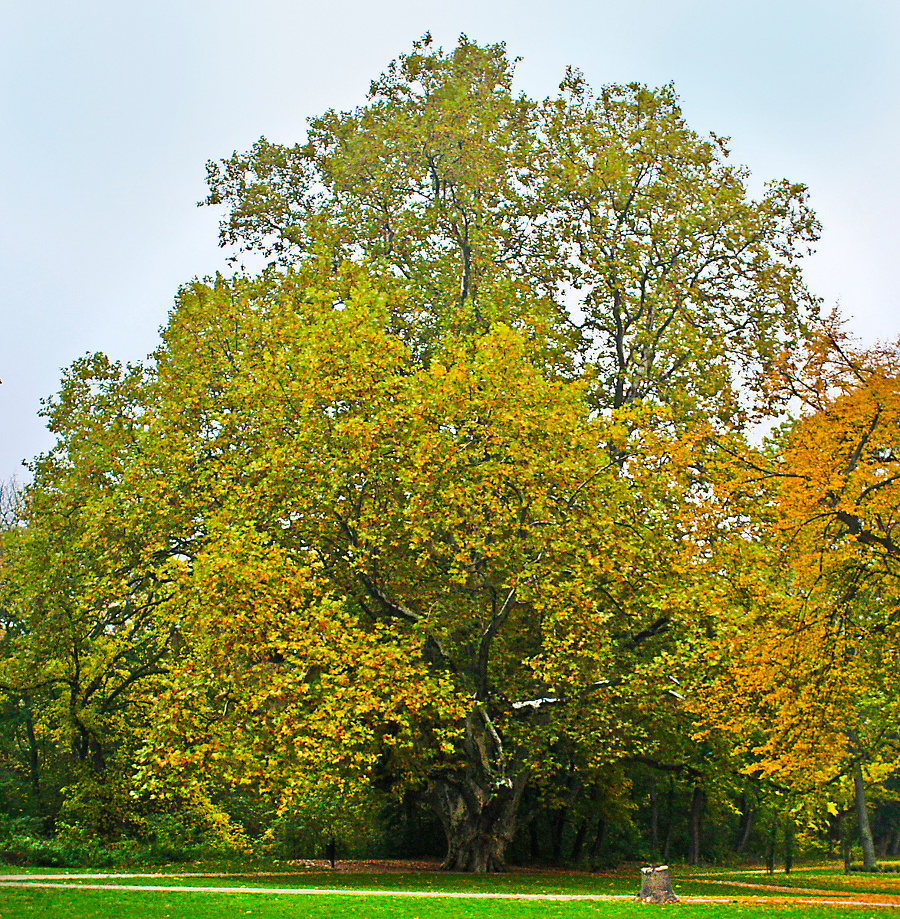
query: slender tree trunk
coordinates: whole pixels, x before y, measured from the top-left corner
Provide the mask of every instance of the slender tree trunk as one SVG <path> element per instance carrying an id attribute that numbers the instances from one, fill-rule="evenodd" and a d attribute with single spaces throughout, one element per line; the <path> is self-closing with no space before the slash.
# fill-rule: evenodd
<path id="1" fill-rule="evenodd" d="M 558 866 L 562 860 L 563 837 L 567 815 L 568 807 L 564 807 L 556 808 L 552 814 L 551 821 L 552 834 L 551 841 L 552 860 L 553 864 Z"/>
<path id="2" fill-rule="evenodd" d="M 841 846 L 844 874 L 849 874 L 851 869 L 851 847 L 848 823 L 846 815 L 842 815 L 841 824 Z"/>
<path id="3" fill-rule="evenodd" d="M 786 874 L 790 873 L 793 867 L 794 845 L 795 826 L 793 818 L 789 816 L 786 821 L 785 826 L 785 850 L 784 869 Z"/>
<path id="4" fill-rule="evenodd" d="M 827 851 L 829 860 L 835 856 L 835 846 L 840 842 L 841 834 L 841 816 L 829 814 L 827 821 L 828 824 L 826 833 Z"/>
<path id="5" fill-rule="evenodd" d="M 577 863 L 580 857 L 586 837 L 589 824 L 588 818 L 583 818 L 579 825 L 574 838 L 571 853 L 571 860 L 573 864 Z"/>
<path id="6" fill-rule="evenodd" d="M 755 814 L 755 809 L 747 803 L 745 796 L 742 796 L 742 810 L 738 833 L 738 838 L 736 848 L 736 854 L 741 855 L 746 849 L 753 826 Z"/>
<path id="7" fill-rule="evenodd" d="M 537 821 L 537 815 L 531 819 L 528 825 L 530 859 L 532 863 L 536 863 L 540 861 L 541 855 L 539 835 Z"/>
<path id="8" fill-rule="evenodd" d="M 865 870 L 877 870 L 878 866 L 874 848 L 874 844 L 869 821 L 861 763 L 857 762 L 853 769 L 854 789 L 854 803 L 861 840 L 863 855 L 863 866 Z"/>
<path id="9" fill-rule="evenodd" d="M 530 850 L 531 862 L 539 862 L 541 857 L 537 819 L 536 814 L 531 820 L 528 827 L 529 831 Z"/>
<path id="10" fill-rule="evenodd" d="M 766 854 L 766 866 L 768 874 L 773 874 L 775 865 L 775 856 L 777 832 L 777 815 L 772 815 L 769 837 Z"/>
<path id="11" fill-rule="evenodd" d="M 42 811 L 42 796 L 40 782 L 40 763 L 39 748 L 34 727 L 34 722 L 30 697 L 26 694 L 22 697 L 26 708 L 25 726 L 28 745 L 28 751 L 29 773 L 31 790 L 39 811 Z"/>
<path id="12" fill-rule="evenodd" d="M 851 744 L 852 751 L 856 759 L 852 772 L 854 784 L 854 802 L 863 853 L 863 866 L 865 870 L 877 870 L 878 866 L 874 848 L 874 844 L 868 814 L 861 760 L 862 750 L 859 738 L 854 730 L 850 730 L 846 733 Z"/>
<path id="13" fill-rule="evenodd" d="M 651 847 L 655 857 L 659 857 L 660 853 L 659 827 L 658 812 L 658 800 L 656 782 L 655 776 L 650 787 L 650 827 Z"/>
<path id="14" fill-rule="evenodd" d="M 690 841 L 689 864 L 696 865 L 700 863 L 702 815 L 705 802 L 705 794 L 700 786 L 695 786 L 692 799 L 690 815 Z"/>
<path id="15" fill-rule="evenodd" d="M 670 775 L 667 797 L 666 820 L 666 832 L 662 849 L 662 861 L 668 863 L 673 833 L 674 819 L 674 780 Z"/>
<path id="16" fill-rule="evenodd" d="M 596 870 L 600 864 L 600 856 L 606 832 L 606 823 L 603 817 L 599 816 L 597 822 L 597 828 L 591 849 L 590 856 L 590 866 L 591 870 Z"/>

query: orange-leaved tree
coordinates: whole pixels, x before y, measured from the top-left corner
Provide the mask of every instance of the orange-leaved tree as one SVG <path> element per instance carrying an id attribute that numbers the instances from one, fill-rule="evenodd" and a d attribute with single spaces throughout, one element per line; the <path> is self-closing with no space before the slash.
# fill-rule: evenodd
<path id="1" fill-rule="evenodd" d="M 895 755 L 892 726 L 898 706 L 897 654 L 900 614 L 898 526 L 900 522 L 900 350 L 896 344 L 863 349 L 846 336 L 836 315 L 830 316 L 810 339 L 801 362 L 790 370 L 785 365 L 772 381 L 800 401 L 800 416 L 783 427 L 765 449 L 748 456 L 738 487 L 755 493 L 767 560 L 763 579 L 771 585 L 730 652 L 729 674 L 734 688 L 716 702 L 745 748 L 749 768 L 810 794 L 831 786 L 830 796 L 838 799 L 840 782 L 853 787 L 846 792 L 855 803 L 867 866 L 875 865 L 875 857 L 866 812 L 864 777 L 884 778 Z"/>

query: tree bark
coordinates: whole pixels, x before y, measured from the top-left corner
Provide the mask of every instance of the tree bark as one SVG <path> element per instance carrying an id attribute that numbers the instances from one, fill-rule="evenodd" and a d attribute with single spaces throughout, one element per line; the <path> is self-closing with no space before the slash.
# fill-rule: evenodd
<path id="1" fill-rule="evenodd" d="M 658 805 L 656 781 L 654 777 L 650 787 L 650 829 L 651 845 L 653 853 L 657 858 L 661 854 L 660 849 L 658 812 Z"/>
<path id="2" fill-rule="evenodd" d="M 467 715 L 465 747 L 466 765 L 459 773 L 434 775 L 430 781 L 429 797 L 443 827 L 447 841 L 447 854 L 443 866 L 445 870 L 480 873 L 502 871 L 505 866 L 505 853 L 515 834 L 519 806 L 527 778 L 527 770 L 507 761 L 501 740 L 488 715 L 482 708 L 477 708 Z"/>
<path id="3" fill-rule="evenodd" d="M 575 835 L 571 851 L 571 862 L 576 865 L 581 855 L 589 824 L 588 818 L 584 817 L 581 821 Z"/>
<path id="4" fill-rule="evenodd" d="M 655 868 L 651 867 L 642 868 L 641 887 L 639 898 L 643 903 L 653 902 L 658 903 L 677 902 L 672 886 L 668 866 L 660 866 Z"/>
<path id="5" fill-rule="evenodd" d="M 848 730 L 847 735 L 852 747 L 856 760 L 852 772 L 854 784 L 854 803 L 862 846 L 863 856 L 863 866 L 865 870 L 876 871 L 878 867 L 871 828 L 868 815 L 861 758 L 862 751 L 859 738 L 854 730 Z"/>
<path id="6" fill-rule="evenodd" d="M 667 797 L 666 820 L 666 830 L 662 850 L 662 860 L 667 862 L 669 858 L 669 854 L 672 840 L 674 823 L 674 780 L 670 774 Z"/>
<path id="7" fill-rule="evenodd" d="M 537 823 L 537 816 L 533 816 L 528 826 L 529 832 L 530 851 L 531 861 L 537 863 L 541 857 L 538 828 Z"/>
<path id="8" fill-rule="evenodd" d="M 842 816 L 841 823 L 841 848 L 844 874 L 847 875 L 850 873 L 851 865 L 851 851 L 850 834 L 846 817 Z"/>
<path id="9" fill-rule="evenodd" d="M 523 781 L 515 782 L 510 786 L 488 789 L 463 777 L 458 783 L 445 780 L 432 782 L 431 798 L 443 826 L 447 840 L 447 852 L 443 868 L 450 871 L 482 873 L 502 871 L 505 867 L 505 851 L 515 835 L 517 809 Z"/>
<path id="10" fill-rule="evenodd" d="M 39 748 L 34 726 L 33 714 L 29 695 L 25 693 L 23 697 L 23 702 L 26 708 L 25 724 L 28 747 L 29 774 L 32 794 L 38 805 L 39 810 L 42 809 L 42 800 L 40 780 L 40 761 Z"/>
<path id="11" fill-rule="evenodd" d="M 701 832 L 702 814 L 705 802 L 705 794 L 701 786 L 695 786 L 693 794 L 690 815 L 690 841 L 689 864 L 696 865 L 700 864 Z"/>
<path id="12" fill-rule="evenodd" d="M 785 839 L 785 846 L 784 869 L 786 874 L 790 873 L 793 867 L 794 845 L 795 826 L 793 817 L 788 816 L 785 825 L 784 835 Z"/>
<path id="13" fill-rule="evenodd" d="M 736 849 L 736 854 L 740 855 L 745 851 L 752 830 L 755 814 L 755 809 L 747 804 L 746 799 L 742 798 L 743 805 Z"/>
<path id="14" fill-rule="evenodd" d="M 868 814 L 864 783 L 861 763 L 857 762 L 853 769 L 854 789 L 854 802 L 861 840 L 863 855 L 863 866 L 865 870 L 876 871 L 878 867 Z"/>
<path id="15" fill-rule="evenodd" d="M 561 865 L 562 860 L 563 838 L 568 810 L 567 805 L 553 810 L 551 820 L 552 835 L 551 840 L 552 863 L 557 866 Z"/>
<path id="16" fill-rule="evenodd" d="M 600 855 L 605 837 L 606 829 L 606 823 L 603 817 L 599 816 L 597 822 L 597 829 L 590 852 L 590 867 L 592 871 L 598 869 L 600 862 Z"/>

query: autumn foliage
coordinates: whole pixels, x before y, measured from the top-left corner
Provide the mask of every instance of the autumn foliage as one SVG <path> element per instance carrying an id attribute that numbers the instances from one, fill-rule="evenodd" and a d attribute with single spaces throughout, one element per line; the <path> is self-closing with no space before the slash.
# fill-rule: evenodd
<path id="1" fill-rule="evenodd" d="M 755 815 L 821 827 L 860 798 L 857 784 L 886 782 L 892 769 L 896 660 L 897 349 L 857 349 L 833 320 L 821 323 L 798 266 L 818 230 L 801 185 L 777 181 L 754 201 L 720 137 L 701 138 L 685 124 L 672 87 L 610 86 L 595 94 L 574 70 L 543 104 L 512 94 L 513 68 L 502 46 L 481 47 L 465 39 L 449 54 L 420 41 L 379 79 L 361 108 L 311 120 L 307 142 L 288 149 L 261 139 L 250 152 L 208 165 L 211 205 L 223 206 L 222 243 L 273 259 L 263 273 L 191 282 L 180 291 L 157 350 L 144 365 L 122 366 L 99 354 L 76 361 L 43 412 L 58 443 L 33 463 L 33 479 L 3 528 L 0 688 L 19 715 L 6 739 L 26 750 L 23 786 L 48 826 L 62 814 L 104 836 L 148 833 L 158 815 L 183 811 L 231 845 L 269 838 L 289 815 L 313 811 L 332 828 L 372 820 L 376 807 L 428 808 L 445 833 L 447 868 L 499 870 L 528 827 L 533 857 L 541 824 L 551 828 L 554 858 L 600 858 L 607 826 L 649 807 L 643 852 L 666 856 L 680 825 L 699 859 L 703 815 L 739 808 L 747 839 Z M 783 420 L 765 444 L 753 446 L 752 423 Z M 668 788 L 668 832 L 660 834 L 660 789 Z M 51 795 L 52 775 L 81 792 Z M 679 824 L 676 796 L 690 812 Z"/>

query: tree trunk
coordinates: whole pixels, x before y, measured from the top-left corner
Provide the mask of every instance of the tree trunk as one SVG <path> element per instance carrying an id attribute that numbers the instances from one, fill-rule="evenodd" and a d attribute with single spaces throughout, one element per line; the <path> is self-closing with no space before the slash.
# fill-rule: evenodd
<path id="1" fill-rule="evenodd" d="M 852 771 L 854 784 L 854 803 L 861 840 L 863 855 L 863 866 L 865 870 L 879 870 L 874 848 L 874 843 L 868 816 L 864 782 L 861 759 L 862 751 L 859 738 L 854 730 L 848 730 L 847 735 L 852 747 L 856 760 Z"/>
<path id="2" fill-rule="evenodd" d="M 864 784 L 861 763 L 857 762 L 853 769 L 854 789 L 854 802 L 861 840 L 863 855 L 863 866 L 865 870 L 876 871 L 878 867 L 868 815 Z"/>
<path id="3" fill-rule="evenodd" d="M 689 864 L 697 866 L 700 862 L 701 838 L 701 828 L 702 814 L 705 801 L 705 794 L 701 787 L 695 786 L 693 794 L 690 815 L 690 841 Z"/>
<path id="4" fill-rule="evenodd" d="M 605 837 L 606 825 L 604 818 L 600 815 L 597 822 L 597 829 L 591 849 L 590 856 L 590 867 L 592 871 L 598 869 L 600 862 L 600 855 Z"/>
<path id="5" fill-rule="evenodd" d="M 531 820 L 528 826 L 529 831 L 530 851 L 530 856 L 533 863 L 539 862 L 541 857 L 538 828 L 537 823 L 537 816 L 535 815 Z"/>
<path id="6" fill-rule="evenodd" d="M 509 763 L 503 749 L 502 742 L 486 711 L 478 707 L 467 716 L 465 745 L 466 763 L 463 771 L 453 774 L 439 774 L 432 777 L 429 790 L 430 800 L 442 824 L 447 840 L 447 854 L 443 866 L 447 870 L 479 873 L 501 871 L 505 866 L 505 851 L 515 835 L 517 814 L 527 778 L 527 770 Z"/>
<path id="7" fill-rule="evenodd" d="M 42 798 L 40 780 L 40 763 L 39 748 L 34 726 L 33 714 L 29 695 L 26 693 L 23 697 L 23 701 L 26 708 L 25 726 L 28 745 L 28 756 L 31 791 L 39 810 L 42 810 Z"/>
<path id="8" fill-rule="evenodd" d="M 559 866 L 562 862 L 563 839 L 567 815 L 568 811 L 568 807 L 564 806 L 553 810 L 550 822 L 552 831 L 551 843 L 552 861 L 554 865 Z"/>
<path id="9" fill-rule="evenodd" d="M 654 777 L 650 787 L 650 827 L 651 847 L 655 857 L 659 857 L 660 853 L 658 806 L 656 781 Z"/>
<path id="10" fill-rule="evenodd" d="M 668 862 L 674 827 L 674 780 L 670 775 L 667 798 L 666 823 L 666 833 L 664 839 L 662 850 L 662 860 Z"/>
<path id="11" fill-rule="evenodd" d="M 794 845 L 795 826 L 793 817 L 788 816 L 785 825 L 784 835 L 785 837 L 785 846 L 784 869 L 786 874 L 790 873 L 793 867 Z"/>
<path id="12" fill-rule="evenodd" d="M 588 818 L 584 817 L 581 821 L 574 837 L 571 853 L 571 862 L 576 865 L 581 855 L 589 824 Z"/>
<path id="13" fill-rule="evenodd" d="M 739 836 L 736 848 L 736 854 L 740 855 L 744 853 L 749 840 L 753 825 L 755 813 L 755 809 L 747 805 L 745 800 L 743 811 L 742 809 L 741 823 L 739 827 Z"/>
<path id="14" fill-rule="evenodd" d="M 458 782 L 436 781 L 432 783 L 431 799 L 440 818 L 447 838 L 447 855 L 443 864 L 444 870 L 482 873 L 501 871 L 505 866 L 505 851 L 515 835 L 516 815 L 524 781 L 489 790 L 464 778 Z"/>
<path id="15" fill-rule="evenodd" d="M 841 846 L 844 875 L 849 875 L 851 867 L 851 850 L 850 833 L 847 824 L 846 816 L 842 816 L 841 823 Z"/>
<path id="16" fill-rule="evenodd" d="M 643 903 L 661 903 L 676 902 L 677 898 L 674 893 L 671 883 L 670 875 L 668 866 L 642 868 L 641 887 L 639 898 Z"/>

